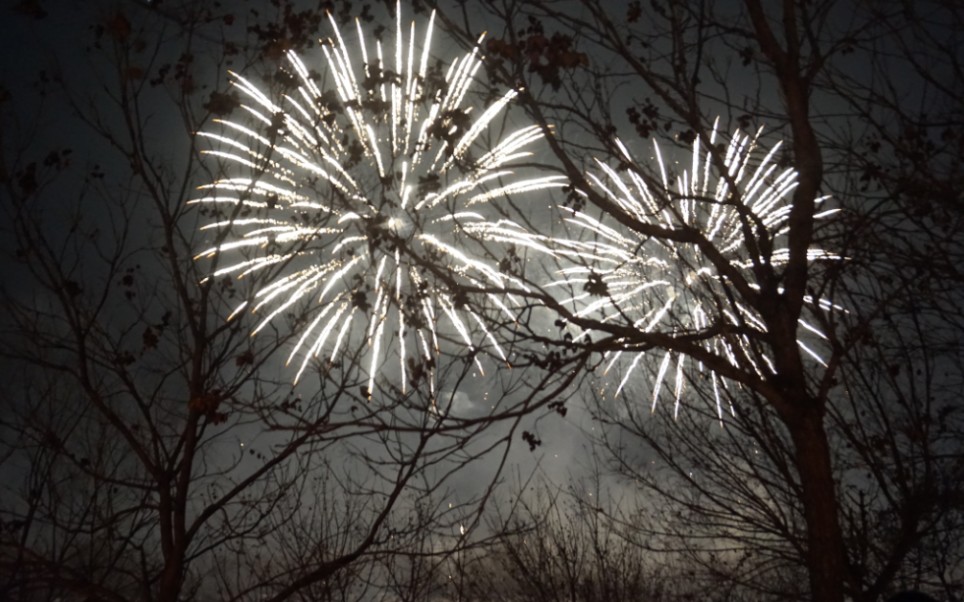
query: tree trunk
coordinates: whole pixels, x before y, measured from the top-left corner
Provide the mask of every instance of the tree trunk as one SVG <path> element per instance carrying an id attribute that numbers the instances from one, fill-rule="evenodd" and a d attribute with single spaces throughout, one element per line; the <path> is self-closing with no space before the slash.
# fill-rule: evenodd
<path id="1" fill-rule="evenodd" d="M 180 553 L 177 559 L 169 559 L 166 563 L 162 573 L 158 590 L 158 602 L 176 602 L 179 598 L 182 585 L 182 569 L 183 559 Z"/>
<path id="2" fill-rule="evenodd" d="M 802 500 L 807 533 L 807 559 L 811 596 L 813 602 L 843 602 L 846 570 L 846 557 L 837 509 L 836 487 L 833 476 L 829 444 L 822 424 L 823 416 L 819 408 L 809 407 L 785 421 L 794 445 L 795 464 L 799 474 L 802 491 Z"/>

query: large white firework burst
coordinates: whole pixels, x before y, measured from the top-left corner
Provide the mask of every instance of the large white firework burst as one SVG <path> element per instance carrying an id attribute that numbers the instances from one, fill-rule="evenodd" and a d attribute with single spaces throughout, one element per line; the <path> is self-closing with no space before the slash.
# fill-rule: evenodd
<path id="1" fill-rule="evenodd" d="M 752 231 L 762 227 L 774 241 L 774 250 L 768 260 L 774 267 L 789 260 L 784 241 L 790 208 L 789 198 L 798 181 L 795 169 L 779 169 L 774 159 L 781 145 L 777 144 L 759 160 L 754 157 L 760 130 L 753 137 L 736 132 L 724 149 L 722 174 L 713 160 L 718 136 L 715 123 L 706 142 L 695 139 L 691 166 L 671 182 L 658 144 L 654 145 L 660 178 L 653 185 L 632 169 L 618 170 L 597 160 L 598 172 L 587 174 L 592 186 L 613 205 L 596 215 L 591 209 L 562 208 L 568 215 L 570 237 L 535 236 L 508 222 L 479 225 L 489 236 L 537 249 L 569 264 L 558 269 L 561 277 L 545 288 L 575 292 L 561 302 L 572 307 L 575 316 L 649 332 L 682 335 L 705 333 L 715 319 L 734 326 L 733 332 L 767 331 L 757 311 L 743 303 L 719 274 L 716 266 L 696 245 L 645 235 L 624 224 L 628 221 L 673 230 L 687 227 L 699 231 L 732 267 L 744 273 L 753 287 L 753 260 L 746 243 L 746 225 Z M 623 352 L 612 352 L 607 360 L 606 372 L 619 364 L 624 370 L 615 392 L 618 396 L 642 361 L 649 360 L 655 372 L 652 401 L 654 407 L 672 378 L 672 393 L 678 410 L 689 368 L 710 376 L 718 411 L 722 415 L 721 389 L 726 381 L 697 361 L 673 350 L 634 353 L 627 363 L 620 362 Z M 740 368 L 749 367 L 759 375 L 774 371 L 769 358 L 747 335 L 707 336 L 701 343 L 706 350 Z M 801 319 L 800 326 L 806 334 L 797 343 L 816 362 L 823 363 L 821 357 L 805 340 L 827 338 L 815 325 Z M 833 253 L 810 248 L 807 259 L 837 259 Z M 625 164 L 635 164 L 635 159 L 620 141 L 615 142 Z M 805 299 L 812 306 L 826 311 L 834 307 L 827 299 Z M 831 209 L 814 216 L 819 219 L 836 210 Z M 593 336 L 590 330 L 576 338 Z"/>
<path id="2" fill-rule="evenodd" d="M 473 106 L 467 96 L 482 62 L 477 52 L 468 53 L 445 67 L 430 56 L 434 13 L 418 39 L 414 21 L 405 35 L 399 9 L 393 43 L 368 40 L 361 24 L 356 22 L 357 41 L 349 43 L 332 18 L 333 37 L 322 45 L 325 69 L 322 75 L 311 72 L 294 53 L 287 53 L 287 91 L 275 100 L 246 78 L 233 74 L 235 88 L 242 93 L 247 120 L 221 121 L 223 132 L 201 134 L 219 142 L 221 149 L 207 151 L 231 163 L 242 172 L 207 185 L 201 203 L 218 212 L 219 220 L 204 227 L 217 232 L 219 243 L 198 255 L 217 258 L 216 276 L 266 275 L 267 283 L 233 314 L 249 309 L 263 316 L 254 333 L 306 301 L 317 304 L 314 317 L 304 323 L 288 362 L 300 356 L 296 382 L 313 359 L 334 360 L 350 340 L 365 339 L 370 347 L 368 394 L 374 390 L 375 376 L 391 348 L 397 350 L 403 391 L 414 373 L 434 373 L 440 340 L 449 337 L 473 354 L 486 340 L 495 353 L 506 356 L 477 315 L 467 308 L 444 281 L 501 287 L 508 281 L 465 236 L 464 225 L 491 219 L 493 202 L 503 197 L 562 185 L 556 177 L 517 178 L 513 173 L 530 153 L 525 149 L 542 136 L 537 126 L 512 130 L 494 145 L 484 145 L 495 121 L 517 94 L 511 90 L 484 107 Z M 490 300 L 507 313 L 511 304 L 493 296 Z"/>

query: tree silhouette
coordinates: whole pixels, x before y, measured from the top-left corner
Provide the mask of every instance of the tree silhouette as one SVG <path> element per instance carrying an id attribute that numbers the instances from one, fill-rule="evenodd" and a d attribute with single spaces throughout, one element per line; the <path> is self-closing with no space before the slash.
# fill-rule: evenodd
<path id="1" fill-rule="evenodd" d="M 548 2 L 485 2 L 484 17 L 439 2 L 446 25 L 470 45 L 484 20 L 489 33 L 490 74 L 495 82 L 519 86 L 521 105 L 542 128 L 555 162 L 571 183 L 570 196 L 558 203 L 588 215 L 602 225 L 581 232 L 586 245 L 622 236 L 638 245 L 636 259 L 605 258 L 610 264 L 652 261 L 654 247 L 676 249 L 658 260 L 701 256 L 706 276 L 723 289 L 703 300 L 704 320 L 687 320 L 685 307 L 671 308 L 658 325 L 618 309 L 623 301 L 598 269 L 602 261 L 589 253 L 575 269 L 569 255 L 556 268 L 560 274 L 582 274 L 563 299 L 600 298 L 587 312 L 565 303 L 547 277 L 529 272 L 533 300 L 554 313 L 559 335 L 534 330 L 526 334 L 547 350 L 541 362 L 557 373 L 588 369 L 594 390 L 606 388 L 603 412 L 616 424 L 639 410 L 635 390 L 613 399 L 614 373 L 603 374 L 615 353 L 657 383 L 684 361 L 698 368 L 688 375 L 676 369 L 677 402 L 691 407 L 717 387 L 701 374 L 718 373 L 744 447 L 765 434 L 781 442 L 770 468 L 786 525 L 801 519 L 803 529 L 779 535 L 802 555 L 812 600 L 843 600 L 846 595 L 875 598 L 905 556 L 909 539 L 881 554 L 897 554 L 876 569 L 853 565 L 860 552 L 849 546 L 843 525 L 850 488 L 838 480 L 848 461 L 837 445 L 867 446 L 878 426 L 897 465 L 916 457 L 926 464 L 943 455 L 945 437 L 960 425 L 927 432 L 923 447 L 904 447 L 891 422 L 908 414 L 929 422 L 957 412 L 947 405 L 960 383 L 959 369 L 943 370 L 941 378 L 888 380 L 875 371 L 885 360 L 898 371 L 919 362 L 952 366 L 961 327 L 952 299 L 960 299 L 960 276 L 950 264 L 961 250 L 946 234 L 960 223 L 959 203 L 940 191 L 960 179 L 960 112 L 955 29 L 963 15 L 940 2 L 919 11 L 896 3 L 765 3 L 749 0 L 736 6 L 712 6 L 704 2 L 610 4 L 588 1 L 564 7 Z M 776 163 L 796 171 L 796 185 L 788 199 L 786 223 L 768 224 L 727 164 L 726 144 L 708 145 L 716 116 L 722 114 L 723 132 L 766 125 L 768 140 L 781 135 L 787 143 Z M 698 182 L 688 160 L 659 159 L 646 149 L 654 136 L 685 145 L 700 141 L 710 157 L 701 164 L 718 180 L 734 180 L 723 198 L 693 193 L 673 181 Z M 699 221 L 658 220 L 685 205 L 710 216 L 722 207 L 738 214 L 739 264 Z M 890 508 L 937 504 L 942 495 L 898 469 L 906 498 L 889 498 Z M 686 458 L 716 454 L 709 436 L 677 443 L 659 443 L 664 450 L 693 445 Z M 626 211 L 618 200 L 646 188 L 652 197 L 642 212 Z M 906 395 L 918 386 L 949 388 L 938 409 L 930 396 Z M 824 218 L 818 202 L 828 193 L 842 212 Z M 615 171 L 608 179 L 592 176 L 593 164 L 600 161 Z M 804 351 L 812 336 L 804 322 L 818 332 L 816 359 Z M 952 479 L 959 469 L 949 456 L 940 479 Z M 923 323 L 950 335 L 921 338 Z M 865 452 L 857 464 L 874 467 L 881 458 Z M 912 519 L 909 538 L 916 541 L 924 524 Z M 832 310 L 816 300 L 832 300 L 840 306 Z M 813 250 L 830 249 L 823 260 Z"/>

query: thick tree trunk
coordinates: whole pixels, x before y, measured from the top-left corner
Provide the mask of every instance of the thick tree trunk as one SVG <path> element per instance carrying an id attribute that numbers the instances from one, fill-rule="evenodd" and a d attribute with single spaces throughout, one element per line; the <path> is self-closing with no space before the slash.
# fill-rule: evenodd
<path id="1" fill-rule="evenodd" d="M 837 509 L 837 494 L 832 469 L 830 449 L 822 421 L 822 412 L 817 408 L 809 408 L 785 420 L 794 445 L 795 462 L 799 475 L 802 492 L 802 502 L 807 531 L 807 558 L 811 596 L 813 602 L 843 602 L 846 571 L 846 557 Z"/>
<path id="2" fill-rule="evenodd" d="M 182 575 L 183 555 L 179 554 L 177 559 L 168 559 L 160 579 L 157 598 L 158 602 L 177 602 L 180 597 L 180 593 L 182 586 Z"/>

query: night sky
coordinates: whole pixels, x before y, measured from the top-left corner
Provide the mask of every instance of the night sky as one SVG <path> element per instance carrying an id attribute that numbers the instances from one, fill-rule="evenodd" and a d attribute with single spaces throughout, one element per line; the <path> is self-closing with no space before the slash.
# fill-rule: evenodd
<path id="1" fill-rule="evenodd" d="M 812 80 L 812 134 L 824 162 L 815 190 L 838 213 L 815 220 L 811 262 L 806 290 L 805 381 L 789 382 L 769 362 L 781 333 L 762 332 L 780 317 L 773 308 L 747 307 L 744 299 L 790 286 L 784 273 L 738 246 L 725 260 L 745 263 L 724 276 L 704 266 L 705 249 L 660 243 L 649 215 L 604 221 L 637 182 L 673 181 L 691 167 L 691 141 L 720 114 L 719 134 L 761 132 L 747 172 L 781 139 L 766 185 L 808 151 L 800 125 L 786 114 L 787 94 L 735 5 L 720 4 L 716 17 L 740 26 L 718 31 L 700 54 L 700 77 L 681 76 L 670 38 L 657 36 L 629 54 L 646 67 L 619 62 L 592 35 L 588 8 L 511 29 L 478 7 L 449 6 L 445 16 L 470 29 L 455 36 L 437 24 L 429 63 L 441 70 L 487 29 L 487 58 L 528 65 L 525 95 L 509 104 L 459 160 L 469 164 L 510 133 L 544 118 L 547 131 L 487 187 L 534 174 L 600 174 L 473 206 L 485 220 L 517 219 L 534 232 L 610 241 L 606 228 L 577 230 L 574 207 L 615 228 L 642 221 L 630 238 L 662 272 L 617 272 L 646 284 L 603 321 L 590 339 L 543 308 L 525 313 L 533 330 L 505 328 L 518 339 L 508 363 L 546 365 L 584 344 L 591 360 L 544 371 L 503 366 L 484 335 L 457 333 L 458 303 L 443 322 L 441 352 L 422 365 L 416 328 L 409 330 L 410 371 L 437 368 L 438 400 L 473 430 L 495 403 L 512 403 L 564 380 L 572 365 L 583 371 L 555 403 L 480 431 L 466 447 L 422 466 L 376 539 L 379 550 L 418 535 L 411 518 L 427 507 L 442 517 L 428 529 L 431 547 L 456 540 L 463 520 L 475 527 L 462 543 L 486 538 L 524 483 L 532 495 L 542 483 L 599 513 L 608 502 L 626 504 L 619 528 L 659 515 L 678 521 L 633 543 L 644 549 L 697 516 L 706 564 L 735 562 L 728 536 L 793 548 L 783 587 L 803 591 L 807 534 L 798 475 L 805 438 L 791 432 L 798 408 L 769 402 L 819 390 L 819 430 L 827 436 L 840 499 L 831 511 L 879 538 L 910 532 L 891 575 L 873 584 L 893 549 L 845 537 L 856 586 L 881 597 L 909 587 L 952 593 L 963 577 L 959 559 L 948 563 L 941 588 L 931 573 L 944 536 L 961 533 L 962 349 L 960 246 L 963 127 L 961 31 L 906 8 L 907 30 L 887 26 L 842 34 L 872 12 L 843 1 L 824 13 L 823 28 L 802 46 L 835 44 L 827 67 Z M 274 211 L 297 193 L 314 209 L 351 195 L 330 185 L 325 165 L 302 171 L 290 157 L 267 162 L 268 147 L 291 130 L 241 107 L 253 97 L 230 87 L 234 70 L 274 98 L 295 79 L 280 59 L 285 48 L 294 49 L 323 89 L 312 102 L 332 109 L 334 147 L 347 149 L 331 172 L 373 175 L 373 166 L 353 164 L 350 123 L 337 99 L 317 35 L 330 36 L 330 25 L 292 3 L 202 3 L 200 23 L 190 21 L 189 3 L 21 0 L 0 7 L 0 177 L 2 181 L 3 409 L 0 475 L 17 501 L 0 509 L 5 523 L 22 528 L 35 487 L 49 487 L 49 499 L 101 499 L 85 479 L 102 470 L 124 492 L 104 494 L 104 507 L 149 523 L 162 487 L 134 485 L 157 478 L 124 438 L 157 427 L 149 452 L 179 470 L 178 456 L 193 445 L 177 428 L 194 419 L 206 452 L 196 462 L 206 473 L 191 490 L 187 513 L 201 513 L 305 431 L 318 437 L 284 461 L 316 472 L 284 490 L 285 463 L 238 500 L 244 514 L 278 493 L 278 507 L 300 519 L 359 499 L 376 509 L 399 478 L 393 462 L 419 446 L 418 422 L 430 413 L 424 389 L 389 413 L 401 373 L 393 334 L 370 381 L 365 319 L 354 318 L 340 362 L 309 362 L 303 380 L 293 384 L 302 356 L 284 363 L 319 306 L 281 312 L 254 337 L 247 336 L 279 301 L 255 315 L 232 312 L 274 267 L 242 278 L 215 276 L 205 327 L 216 333 L 202 358 L 181 345 L 203 321 L 192 313 L 212 267 L 266 256 L 308 211 Z M 390 174 L 357 188 L 371 194 L 366 208 L 317 229 L 361 235 L 338 260 L 417 241 L 403 226 L 381 236 L 370 227 L 399 204 Z M 516 266 L 529 277 L 557 278 L 566 253 L 542 261 L 533 244 L 518 259 L 505 241 L 473 239 L 465 245 L 507 274 Z M 259 153 L 269 179 L 294 165 L 297 182 L 269 190 L 237 188 L 229 218 L 218 203 L 188 203 L 217 193 L 201 187 L 229 178 L 263 178 L 242 164 Z M 723 345 L 671 343 L 711 358 L 687 363 L 660 351 L 645 323 L 676 336 L 686 329 L 717 329 Z M 573 307 L 622 289 L 588 267 L 571 286 Z M 372 312 L 372 271 L 338 281 L 348 305 Z M 321 236 L 276 265 L 323 272 L 314 255 L 343 247 Z M 479 70 L 466 103 L 491 103 L 505 92 L 497 68 Z M 723 318 L 697 327 L 671 313 L 705 293 Z M 265 245 L 194 258 L 205 249 L 267 225 Z M 462 115 L 456 106 L 430 141 L 441 143 L 464 133 L 482 109 Z M 392 20 L 378 7 L 361 13 L 367 35 L 393 39 Z M 253 535 L 266 521 L 252 520 L 239 545 L 288 550 L 278 534 Z M 671 184 L 652 216 L 684 215 Z M 746 390 L 714 375 L 712 360 L 737 356 L 727 378 L 744 378 Z M 795 222 L 792 217 L 731 228 L 736 237 Z M 653 84 L 699 88 L 692 98 L 649 92 Z M 326 505 L 312 488 L 332 477 L 336 500 Z M 732 498 L 714 496 L 732 468 L 737 484 Z M 448 290 L 425 269 L 426 288 L 436 301 Z M 291 573 L 321 580 L 314 557 Z M 475 502 L 496 481 L 502 483 L 481 515 Z M 137 550 L 157 548 L 156 535 L 130 536 Z M 463 284 L 475 273 L 467 263 L 445 276 Z M 427 443 L 427 457 L 455 440 L 445 433 Z M 651 69 L 662 76 L 642 85 L 630 69 Z M 228 596 L 212 576 L 202 596 Z M 476 366 L 463 337 L 485 348 Z M 638 340 L 613 334 L 621 323 L 643 335 Z M 450 476 L 446 471 L 475 452 L 481 455 Z M 204 555 L 199 573 L 226 563 Z M 762 527 L 736 520 L 745 516 L 773 519 Z M 703 457 L 693 441 L 720 443 Z M 663 396 L 653 405 L 653 383 L 662 377 Z M 718 418 L 714 393 L 721 381 L 724 402 Z M 612 393 L 626 371 L 633 371 L 619 397 Z M 725 210 L 740 203 L 729 196 L 713 201 Z M 752 283 L 734 295 L 734 274 Z M 766 244 L 790 245 L 783 229 Z M 633 2 L 619 27 L 635 24 Z M 342 29 L 350 47 L 357 37 L 351 24 Z M 652 141 L 658 139 L 665 165 L 658 165 Z M 213 222 L 232 221 L 227 239 Z M 665 16 L 653 2 L 653 28 Z M 505 42 L 515 35 L 528 42 L 515 48 Z M 619 344 L 631 349 L 611 364 Z M 169 579 L 158 569 L 152 589 Z M 127 551 L 110 551 L 123 567 Z M 696 118 L 680 116 L 692 101 Z M 269 593 L 285 592 L 280 576 Z M 139 138 L 124 138 L 132 122 Z M 841 375 L 819 381 L 825 369 Z M 652 318 L 665 305 L 669 318 Z"/>

